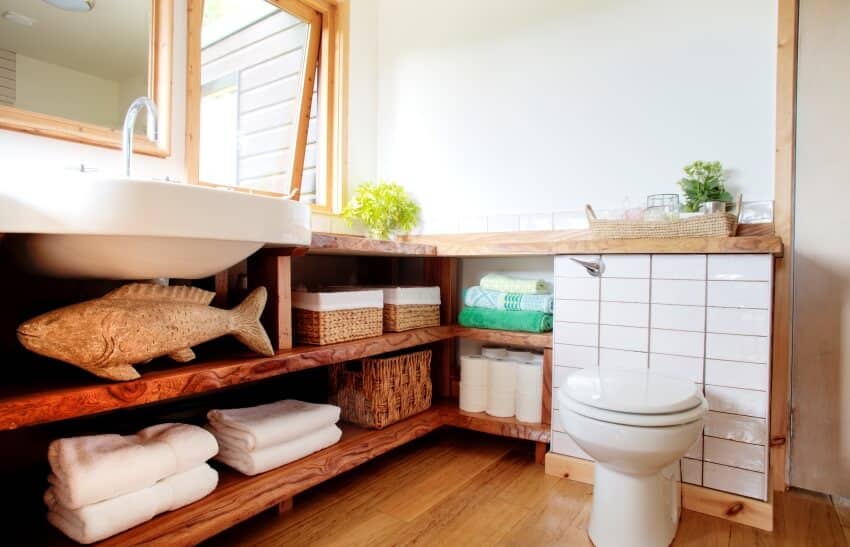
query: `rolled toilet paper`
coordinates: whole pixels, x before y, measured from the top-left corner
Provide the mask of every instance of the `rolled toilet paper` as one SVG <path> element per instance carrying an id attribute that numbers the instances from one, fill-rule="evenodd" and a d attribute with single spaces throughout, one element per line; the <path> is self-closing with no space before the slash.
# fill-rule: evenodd
<path id="1" fill-rule="evenodd" d="M 528 423 L 540 423 L 542 420 L 542 392 L 531 393 L 529 392 L 516 392 L 515 413 L 517 421 Z"/>
<path id="2" fill-rule="evenodd" d="M 490 346 L 483 346 L 481 349 L 481 355 L 488 358 L 493 358 L 498 359 L 507 357 L 507 352 L 506 348 L 502 347 Z"/>
<path id="3" fill-rule="evenodd" d="M 532 353 L 529 351 L 517 349 L 509 349 L 506 353 L 505 359 L 517 362 L 526 362 L 530 361 L 532 357 Z"/>
<path id="4" fill-rule="evenodd" d="M 471 412 L 483 412 L 487 410 L 488 402 L 488 391 L 487 387 L 475 386 L 469 386 L 461 382 L 459 396 L 459 406 L 462 411 Z"/>
<path id="5" fill-rule="evenodd" d="M 528 362 L 540 365 L 542 366 L 544 361 L 544 356 L 543 352 L 533 351 L 535 352 L 531 352 L 531 357 L 528 361 Z"/>
<path id="6" fill-rule="evenodd" d="M 515 412 L 515 390 L 495 390 L 491 387 L 488 392 L 486 413 L 493 416 L 506 418 L 514 416 Z"/>
<path id="7" fill-rule="evenodd" d="M 478 386 L 486 389 L 488 383 L 490 363 L 488 359 L 480 355 L 465 355 L 460 357 L 461 371 L 461 383 L 470 386 Z"/>
<path id="8" fill-rule="evenodd" d="M 516 375 L 516 388 L 517 392 L 532 392 L 542 391 L 542 385 L 543 379 L 542 370 L 542 366 L 533 362 L 531 363 L 518 363 L 515 365 Z"/>
<path id="9" fill-rule="evenodd" d="M 491 390 L 498 392 L 513 392 L 516 387 L 516 362 L 508 360 L 494 359 L 490 359 L 488 368 L 489 372 L 488 385 Z"/>

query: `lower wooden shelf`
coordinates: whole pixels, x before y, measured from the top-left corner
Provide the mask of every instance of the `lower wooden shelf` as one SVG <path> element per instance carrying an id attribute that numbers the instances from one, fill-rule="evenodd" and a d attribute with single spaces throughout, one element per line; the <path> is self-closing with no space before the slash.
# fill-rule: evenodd
<path id="1" fill-rule="evenodd" d="M 500 418 L 491 416 L 485 413 L 470 413 L 462 411 L 458 408 L 456 401 L 447 401 L 436 405 L 440 410 L 443 424 L 454 427 L 525 440 L 548 443 L 550 439 L 550 432 L 551 428 L 549 424 L 533 424 L 521 422 L 514 418 Z"/>
<path id="2" fill-rule="evenodd" d="M 553 343 L 552 333 L 531 333 L 475 328 L 455 326 L 455 336 L 462 338 L 472 339 L 491 343 L 504 345 L 543 349 L 552 347 Z"/>

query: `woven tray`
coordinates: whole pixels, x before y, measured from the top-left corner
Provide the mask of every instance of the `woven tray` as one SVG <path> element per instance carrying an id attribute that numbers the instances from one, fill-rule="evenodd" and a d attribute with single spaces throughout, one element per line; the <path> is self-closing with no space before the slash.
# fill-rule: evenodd
<path id="1" fill-rule="evenodd" d="M 383 328 L 385 332 L 398 332 L 418 328 L 440 325 L 440 304 L 430 305 L 423 304 L 409 305 L 385 304 L 383 310 Z"/>
<path id="2" fill-rule="evenodd" d="M 430 408 L 432 399 L 432 384 L 430 376 L 431 349 L 416 352 L 365 359 L 359 362 L 336 365 L 330 368 L 330 389 L 332 402 L 341 407 L 341 419 L 365 427 L 379 429 Z"/>
<path id="3" fill-rule="evenodd" d="M 714 213 L 695 216 L 672 221 L 614 220 L 598 219 L 590 204 L 586 205 L 586 212 L 591 233 L 594 239 L 642 239 L 667 238 L 712 237 L 735 236 L 741 208 L 741 198 L 739 194 L 734 213 Z"/>
<path id="4" fill-rule="evenodd" d="M 296 340 L 301 343 L 315 345 L 323 345 L 371 337 L 380 336 L 383 332 L 382 308 L 365 308 L 319 312 L 297 308 L 293 308 L 293 333 Z"/>

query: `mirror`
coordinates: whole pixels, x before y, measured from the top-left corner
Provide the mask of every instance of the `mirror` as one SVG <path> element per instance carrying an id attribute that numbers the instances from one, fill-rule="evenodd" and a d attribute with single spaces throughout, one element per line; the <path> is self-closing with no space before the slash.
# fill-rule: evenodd
<path id="1" fill-rule="evenodd" d="M 103 146 L 119 147 L 124 116 L 131 102 L 139 96 L 151 96 L 159 108 L 161 132 L 167 134 L 170 129 L 170 57 L 172 0 L 0 0 L 0 127 L 9 128 Z M 168 155 L 167 136 L 154 143 L 147 139 L 144 116 L 140 116 L 136 125 L 138 151 L 160 156 Z"/>

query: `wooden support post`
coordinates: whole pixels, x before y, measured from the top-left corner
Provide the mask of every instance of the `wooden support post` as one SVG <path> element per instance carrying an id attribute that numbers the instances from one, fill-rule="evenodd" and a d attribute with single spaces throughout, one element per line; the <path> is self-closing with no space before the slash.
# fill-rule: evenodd
<path id="1" fill-rule="evenodd" d="M 547 452 L 548 452 L 548 443 L 544 442 L 535 442 L 535 463 L 540 465 L 544 465 Z"/>
<path id="2" fill-rule="evenodd" d="M 552 408 L 552 383 L 553 373 L 552 348 L 544 348 L 543 372 L 542 405 L 542 423 L 547 424 L 551 424 Z"/>
<path id="3" fill-rule="evenodd" d="M 440 285 L 441 301 L 441 325 L 452 325 L 456 321 L 458 304 L 458 260 L 454 258 L 429 258 L 425 259 L 424 273 L 425 283 L 432 286 Z M 452 377 L 456 359 L 456 344 L 454 338 L 440 343 L 434 357 L 432 373 L 434 380 L 434 390 L 441 398 L 447 398 L 451 396 Z"/>
<path id="4" fill-rule="evenodd" d="M 229 270 L 226 270 L 215 275 L 214 280 L 214 284 L 215 296 L 211 305 L 221 308 L 228 308 L 229 300 Z"/>
<path id="5" fill-rule="evenodd" d="M 291 278 L 291 257 L 266 254 L 261 252 L 251 257 L 248 262 L 248 279 L 249 287 L 265 286 L 270 295 L 261 319 L 271 339 L 276 350 L 292 348 Z"/>
<path id="6" fill-rule="evenodd" d="M 283 515 L 292 511 L 294 504 L 294 498 L 290 497 L 278 503 L 276 507 L 278 515 Z"/>

